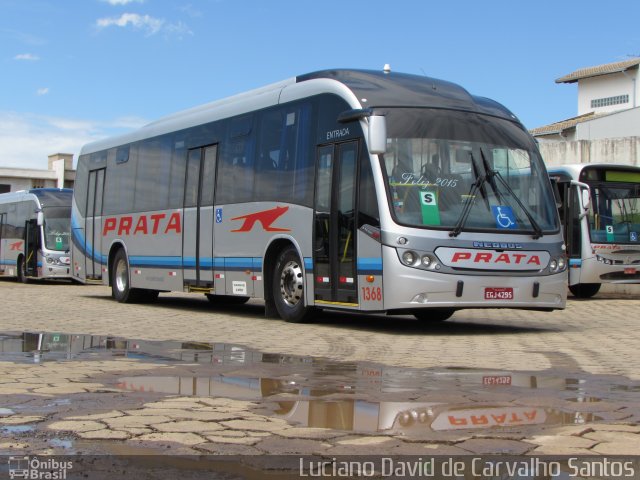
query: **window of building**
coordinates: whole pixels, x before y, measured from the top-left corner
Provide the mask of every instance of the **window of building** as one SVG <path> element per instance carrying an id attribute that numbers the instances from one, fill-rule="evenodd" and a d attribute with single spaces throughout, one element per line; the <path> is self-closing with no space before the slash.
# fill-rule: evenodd
<path id="1" fill-rule="evenodd" d="M 591 100 L 591 108 L 597 108 L 610 106 L 628 103 L 629 101 L 629 95 L 627 94 L 625 95 L 621 95 Z"/>
<path id="2" fill-rule="evenodd" d="M 0 194 L 3 193 L 7 193 L 11 191 L 11 185 L 5 184 L 0 184 Z"/>

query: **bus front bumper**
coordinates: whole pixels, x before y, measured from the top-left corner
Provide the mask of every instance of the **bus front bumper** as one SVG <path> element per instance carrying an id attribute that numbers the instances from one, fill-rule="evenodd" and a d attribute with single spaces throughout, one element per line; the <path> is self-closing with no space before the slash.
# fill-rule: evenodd
<path id="1" fill-rule="evenodd" d="M 483 276 L 479 275 L 456 275 L 418 270 L 400 266 L 402 273 L 389 276 L 385 273 L 385 310 L 394 310 L 415 309 L 432 307 L 439 308 L 505 308 L 549 310 L 550 309 L 565 309 L 567 293 L 567 272 L 545 276 L 514 277 L 507 274 Z"/>

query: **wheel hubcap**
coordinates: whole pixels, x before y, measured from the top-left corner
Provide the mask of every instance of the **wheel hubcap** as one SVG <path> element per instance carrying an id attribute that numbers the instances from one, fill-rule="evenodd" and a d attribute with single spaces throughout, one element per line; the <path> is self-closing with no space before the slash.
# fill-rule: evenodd
<path id="1" fill-rule="evenodd" d="M 128 283 L 128 275 L 126 262 L 123 260 L 119 260 L 116 266 L 115 279 L 116 288 L 120 292 L 126 291 Z"/>
<path id="2" fill-rule="evenodd" d="M 280 276 L 280 289 L 283 301 L 289 306 L 292 307 L 296 305 L 301 301 L 303 292 L 303 273 L 300 266 L 297 262 L 291 261 L 284 266 Z"/>

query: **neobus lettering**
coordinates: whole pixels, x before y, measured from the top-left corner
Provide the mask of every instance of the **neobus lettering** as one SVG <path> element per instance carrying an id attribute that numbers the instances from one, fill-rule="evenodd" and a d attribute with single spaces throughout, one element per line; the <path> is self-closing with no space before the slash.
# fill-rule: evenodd
<path id="1" fill-rule="evenodd" d="M 165 234 L 172 232 L 179 234 L 181 231 L 181 219 L 179 211 L 171 214 L 166 222 L 167 214 L 162 213 L 140 216 L 134 226 L 134 218 L 131 216 L 124 216 L 119 219 L 113 217 L 109 217 L 105 219 L 103 231 L 103 237 L 112 232 L 121 235 L 156 235 L 161 231 Z"/>
<path id="2" fill-rule="evenodd" d="M 519 253 L 501 253 L 496 256 L 494 253 L 488 252 L 478 252 L 472 257 L 472 252 L 455 252 L 452 258 L 452 263 L 466 260 L 470 260 L 474 263 L 492 263 L 517 264 L 528 264 L 542 265 L 538 255 L 530 255 Z M 527 261 L 523 260 L 529 257 Z"/>

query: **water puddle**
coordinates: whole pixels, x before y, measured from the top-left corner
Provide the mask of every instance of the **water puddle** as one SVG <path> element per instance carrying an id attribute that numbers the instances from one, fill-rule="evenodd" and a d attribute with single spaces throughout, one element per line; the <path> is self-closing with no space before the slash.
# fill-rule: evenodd
<path id="1" fill-rule="evenodd" d="M 256 402 L 271 415 L 301 426 L 329 428 L 357 432 L 401 432 L 406 435 L 462 430 L 519 430 L 545 425 L 585 425 L 604 420 L 622 420 L 625 408 L 637 408 L 638 384 L 621 377 L 583 373 L 566 375 L 560 371 L 530 372 L 488 369 L 395 367 L 372 362 L 337 362 L 322 358 L 262 352 L 232 344 L 167 341 L 145 341 L 112 337 L 58 333 L 28 333 L 0 333 L 0 359 L 22 362 L 62 362 L 72 360 L 90 361 L 117 358 L 137 359 L 152 364 L 170 364 L 177 367 L 176 374 L 163 376 L 142 372 L 120 377 L 111 386 L 126 391 L 171 395 L 226 398 Z M 60 405 L 68 404 L 69 398 L 61 398 Z"/>

